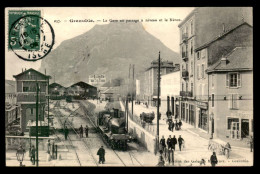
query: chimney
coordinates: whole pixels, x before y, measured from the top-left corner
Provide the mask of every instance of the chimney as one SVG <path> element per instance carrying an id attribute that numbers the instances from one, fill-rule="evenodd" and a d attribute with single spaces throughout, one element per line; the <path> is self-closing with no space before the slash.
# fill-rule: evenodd
<path id="1" fill-rule="evenodd" d="M 227 62 L 227 58 L 225 57 L 223 56 L 225 55 L 222 55 L 221 62 L 221 66 L 226 66 Z"/>
<path id="2" fill-rule="evenodd" d="M 226 24 L 222 23 L 223 30 L 223 34 L 225 31 L 225 25 Z"/>

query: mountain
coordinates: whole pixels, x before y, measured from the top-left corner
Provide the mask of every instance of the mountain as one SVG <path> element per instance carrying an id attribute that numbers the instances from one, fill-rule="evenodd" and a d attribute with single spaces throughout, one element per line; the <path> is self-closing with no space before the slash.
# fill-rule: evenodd
<path id="1" fill-rule="evenodd" d="M 92 29 L 85 33 L 76 37 L 64 41 L 48 55 L 42 60 L 40 69 L 41 73 L 46 68 L 48 74 L 55 78 L 55 82 L 62 84 L 60 85 L 68 86 L 79 81 L 83 81 L 88 83 L 88 76 L 94 74 L 106 74 L 106 80 L 114 79 L 119 77 L 123 78 L 128 76 L 129 70 L 129 64 L 135 64 L 135 72 L 138 73 L 149 67 L 152 60 L 158 59 L 158 52 L 161 51 L 161 59 L 175 62 L 173 64 L 180 63 L 180 55 L 166 47 L 161 41 L 147 32 L 141 23 L 110 23 L 105 25 L 95 25 Z"/>

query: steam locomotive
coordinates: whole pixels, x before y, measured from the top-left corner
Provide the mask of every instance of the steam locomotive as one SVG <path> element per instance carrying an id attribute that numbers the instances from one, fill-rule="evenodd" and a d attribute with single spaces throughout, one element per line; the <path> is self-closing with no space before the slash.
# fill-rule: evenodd
<path id="1" fill-rule="evenodd" d="M 130 137 L 127 133 L 125 128 L 126 124 L 125 115 L 123 111 L 119 111 L 119 109 L 111 108 L 113 109 L 108 109 L 104 111 L 99 112 L 99 113 L 96 119 L 97 119 L 97 124 L 98 130 L 102 135 L 104 139 L 109 145 L 112 149 L 118 149 L 126 151 L 127 149 L 127 142 L 130 138 Z"/>

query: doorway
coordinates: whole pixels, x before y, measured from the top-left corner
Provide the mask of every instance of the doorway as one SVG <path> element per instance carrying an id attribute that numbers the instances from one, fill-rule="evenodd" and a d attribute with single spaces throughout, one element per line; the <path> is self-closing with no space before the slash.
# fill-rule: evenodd
<path id="1" fill-rule="evenodd" d="M 231 125 L 231 139 L 240 139 L 239 132 L 239 122 L 232 122 Z"/>
<path id="2" fill-rule="evenodd" d="M 242 119 L 241 122 L 241 138 L 247 138 L 245 137 L 249 136 L 249 120 L 247 119 Z"/>

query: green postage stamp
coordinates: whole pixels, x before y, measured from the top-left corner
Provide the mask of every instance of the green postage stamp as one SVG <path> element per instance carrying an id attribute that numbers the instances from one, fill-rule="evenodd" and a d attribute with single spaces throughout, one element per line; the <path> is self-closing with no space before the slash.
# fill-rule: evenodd
<path id="1" fill-rule="evenodd" d="M 40 48 L 40 38 L 41 34 L 40 29 L 40 22 L 41 12 L 40 10 L 34 11 L 36 10 L 29 10 L 11 10 L 8 12 L 9 18 L 9 35 L 8 39 L 9 43 L 8 45 L 8 49 L 19 50 L 33 50 L 38 51 Z"/>
<path id="2" fill-rule="evenodd" d="M 47 55 L 51 51 L 54 44 L 54 31 L 52 27 L 48 21 L 42 17 L 42 10 L 33 10 L 9 9 L 8 12 L 8 50 L 14 52 L 15 55 L 24 60 L 29 61 L 36 61 L 41 59 Z"/>

